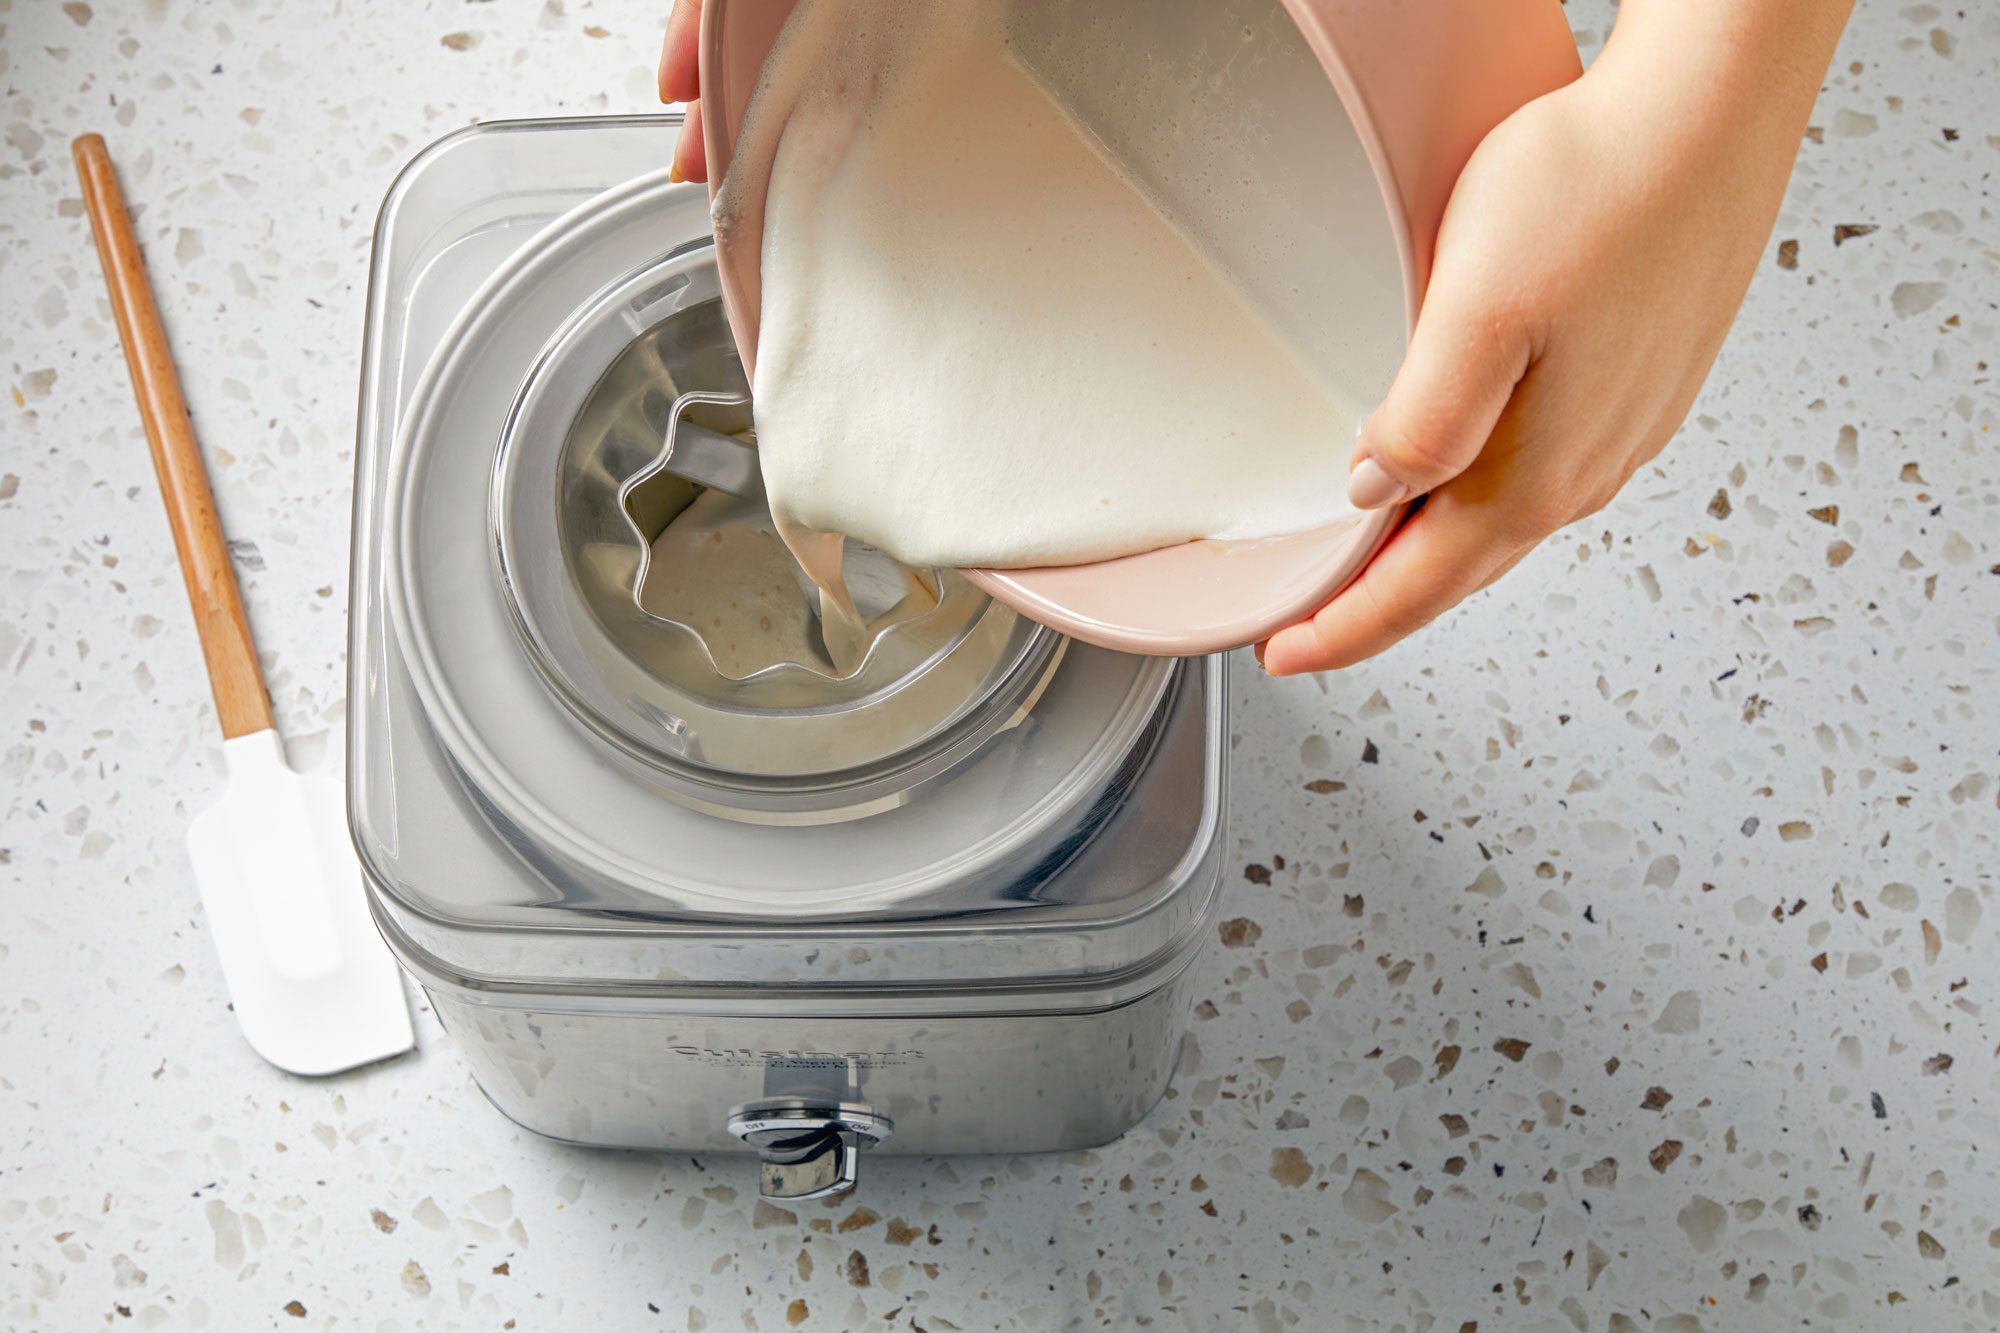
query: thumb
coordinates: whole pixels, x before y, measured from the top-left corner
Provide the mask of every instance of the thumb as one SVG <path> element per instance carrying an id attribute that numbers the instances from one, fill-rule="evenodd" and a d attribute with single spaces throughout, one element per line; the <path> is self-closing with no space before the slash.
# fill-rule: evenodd
<path id="1" fill-rule="evenodd" d="M 1480 453 L 1530 360 L 1529 340 L 1512 321 L 1499 318 L 1487 303 L 1434 280 L 1401 366 L 1383 402 L 1363 425 L 1355 451 L 1348 491 L 1350 502 L 1360 509 L 1379 509 L 1426 494 L 1464 471 Z"/>

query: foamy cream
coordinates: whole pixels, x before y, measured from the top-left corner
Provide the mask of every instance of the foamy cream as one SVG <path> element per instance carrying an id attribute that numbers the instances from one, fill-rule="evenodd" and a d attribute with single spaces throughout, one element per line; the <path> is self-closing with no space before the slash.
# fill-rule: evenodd
<path id="1" fill-rule="evenodd" d="M 859 671 L 876 639 L 893 628 L 924 617 L 940 604 L 940 587 L 933 579 L 867 551 L 844 563 L 837 545 L 817 599 L 802 587 L 795 559 L 762 505 L 708 489 L 671 520 L 653 541 L 637 600 L 643 611 L 690 628 L 702 639 L 719 674 L 739 681 L 775 666 L 797 663 L 839 679 Z"/>
<path id="2" fill-rule="evenodd" d="M 783 524 L 858 538 L 914 565 L 1011 567 L 1095 560 L 1200 538 L 1268 536 L 1307 529 L 1341 517 L 1349 450 L 1365 404 L 1307 365 L 1112 164 L 1008 51 L 998 3 L 904 6 L 880 0 L 829 7 L 806 0 L 772 59 L 789 93 L 753 101 L 744 136 L 779 133 L 763 207 L 761 320 L 754 377 L 756 427 L 767 493 Z M 729 226 L 732 180 L 718 200 L 718 226 Z"/>

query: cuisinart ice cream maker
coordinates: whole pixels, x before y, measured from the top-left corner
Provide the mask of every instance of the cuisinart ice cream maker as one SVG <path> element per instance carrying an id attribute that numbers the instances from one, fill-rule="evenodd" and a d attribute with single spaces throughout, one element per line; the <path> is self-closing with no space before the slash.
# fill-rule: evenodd
<path id="1" fill-rule="evenodd" d="M 906 613 L 846 675 L 809 651 L 750 670 L 726 640 L 734 625 L 688 610 L 688 591 L 735 596 L 760 537 L 752 499 L 717 496 L 746 542 L 681 543 L 675 586 L 648 590 L 662 535 L 705 502 L 665 444 L 684 417 L 711 439 L 747 436 L 747 389 L 719 303 L 705 188 L 665 179 L 677 116 L 481 124 L 426 148 L 390 189 L 375 233 L 359 422 L 351 604 L 350 817 L 376 918 L 498 1109 L 534 1132 L 575 1143 L 684 1151 L 756 1150 L 766 1195 L 810 1198 L 852 1185 L 860 1153 L 1030 1152 L 1100 1144 L 1134 1125 L 1165 1091 L 1184 1026 L 1188 965 L 1213 928 L 1224 812 L 1224 660 L 1132 657 L 1061 638 L 941 572 L 889 589 Z M 803 589 L 760 569 L 755 594 L 811 609 Z"/>

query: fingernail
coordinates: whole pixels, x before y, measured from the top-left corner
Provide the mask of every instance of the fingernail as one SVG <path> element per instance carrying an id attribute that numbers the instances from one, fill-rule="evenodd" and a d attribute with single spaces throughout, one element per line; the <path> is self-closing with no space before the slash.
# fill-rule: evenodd
<path id="1" fill-rule="evenodd" d="M 668 178 L 671 183 L 683 183 L 686 179 L 682 173 L 677 158 L 670 164 Z"/>
<path id="2" fill-rule="evenodd" d="M 1348 499 L 1357 509 L 1373 510 L 1396 504 L 1407 498 L 1410 490 L 1390 477 L 1372 458 L 1365 458 L 1351 470 L 1348 487 Z"/>

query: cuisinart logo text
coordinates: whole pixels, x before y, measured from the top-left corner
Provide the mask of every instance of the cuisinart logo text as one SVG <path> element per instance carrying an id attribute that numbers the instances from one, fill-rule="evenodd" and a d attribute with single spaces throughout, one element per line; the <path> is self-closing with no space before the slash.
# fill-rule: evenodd
<path id="1" fill-rule="evenodd" d="M 865 1068 L 874 1068 L 905 1064 L 925 1059 L 924 1053 L 917 1051 L 861 1051 L 839 1052 L 800 1050 L 760 1050 L 748 1048 L 711 1048 L 703 1046 L 672 1045 L 667 1048 L 676 1055 L 710 1064 L 845 1069 L 851 1064 Z"/>

